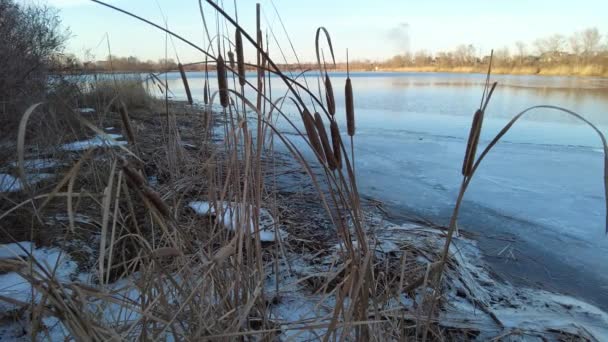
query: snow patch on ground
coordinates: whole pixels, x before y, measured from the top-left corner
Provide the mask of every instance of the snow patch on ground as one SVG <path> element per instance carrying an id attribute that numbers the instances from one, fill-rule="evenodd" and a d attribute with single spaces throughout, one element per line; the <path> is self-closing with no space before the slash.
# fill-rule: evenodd
<path id="1" fill-rule="evenodd" d="M 60 164 L 56 159 L 50 158 L 43 158 L 41 159 L 35 159 L 25 160 L 24 163 L 24 168 L 30 170 L 36 170 L 43 169 L 54 168 L 60 165 Z M 17 162 L 14 162 L 10 164 L 13 167 L 17 167 L 19 166 Z"/>
<path id="2" fill-rule="evenodd" d="M 77 141 L 70 143 L 64 144 L 62 147 L 63 150 L 70 151 L 78 151 L 85 150 L 90 148 L 106 146 L 109 147 L 113 147 L 123 145 L 127 145 L 126 141 L 117 140 L 124 138 L 119 134 L 106 134 L 104 135 L 98 135 L 92 138 L 87 140 Z"/>
<path id="3" fill-rule="evenodd" d="M 0 173 L 0 192 L 15 192 L 23 190 L 25 188 L 20 179 L 9 174 Z M 28 183 L 31 185 L 33 185 L 43 180 L 53 178 L 54 176 L 53 174 L 45 173 L 37 173 L 35 174 L 28 174 L 26 175 Z"/>
<path id="4" fill-rule="evenodd" d="M 87 113 L 94 113 L 96 112 L 94 108 L 90 108 L 87 107 L 83 108 L 79 108 L 76 110 L 80 113 L 86 114 Z"/>
<path id="5" fill-rule="evenodd" d="M 23 241 L 25 242 L 20 242 L 0 245 L 0 259 L 10 259 L 19 257 L 23 257 L 27 256 L 27 252 L 33 251 L 34 244 L 28 241 Z"/>
<path id="6" fill-rule="evenodd" d="M 77 265 L 68 254 L 57 248 L 41 248 L 32 250 L 33 257 L 41 265 L 32 264 L 33 269 L 44 274 L 47 272 L 54 275 L 54 277 L 60 281 L 69 281 L 77 270 Z M 30 283 L 23 278 L 16 272 L 10 272 L 0 275 L 0 296 L 2 296 L 23 302 L 38 301 L 40 296 L 31 286 Z M 18 309 L 18 306 L 0 301 L 0 313 Z M 21 244 L 25 247 L 32 247 L 31 243 L 26 242 Z"/>
<path id="7" fill-rule="evenodd" d="M 246 216 L 253 212 L 253 207 L 249 205 L 247 209 L 244 205 L 233 202 L 218 202 L 219 210 L 223 215 L 220 223 L 228 230 L 235 231 L 240 222 L 246 221 Z M 268 210 L 260 207 L 260 240 L 266 242 L 271 242 L 275 241 L 275 228 L 277 231 L 277 235 L 283 240 L 288 234 L 277 227 L 273 217 Z M 207 215 L 216 216 L 216 206 L 212 203 L 205 201 L 194 201 L 189 204 L 190 208 L 200 215 Z M 249 218 L 249 230 L 252 234 L 255 233 L 255 226 L 252 218 Z"/>

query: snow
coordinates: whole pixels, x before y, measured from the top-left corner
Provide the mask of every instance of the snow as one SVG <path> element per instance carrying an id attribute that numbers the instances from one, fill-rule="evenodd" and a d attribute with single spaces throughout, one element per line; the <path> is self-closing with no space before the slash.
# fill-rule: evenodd
<path id="1" fill-rule="evenodd" d="M 13 192 L 21 190 L 22 186 L 20 180 L 8 174 L 6 174 L 0 173 L 0 192 Z"/>
<path id="2" fill-rule="evenodd" d="M 93 138 L 87 140 L 77 141 L 63 145 L 62 149 L 68 151 L 79 151 L 84 150 L 89 148 L 106 146 L 111 147 L 122 145 L 127 145 L 127 141 L 116 140 L 124 138 L 119 134 L 106 134 L 104 135 L 98 135 Z"/>
<path id="3" fill-rule="evenodd" d="M 227 230 L 235 231 L 238 226 L 239 221 L 245 220 L 245 217 L 240 217 L 248 214 L 244 211 L 245 207 L 243 205 L 233 202 L 222 202 L 220 212 L 223 212 L 223 219 L 220 221 Z M 260 220 L 259 224 L 260 228 L 260 240 L 266 242 L 271 242 L 275 241 L 275 228 L 280 238 L 285 238 L 287 234 L 282 230 L 276 227 L 275 221 L 270 213 L 265 208 L 260 208 Z M 198 215 L 216 215 L 216 209 L 213 203 L 210 203 L 206 201 L 196 201 L 189 203 L 189 207 L 195 211 Z M 253 219 L 250 217 L 249 229 L 252 234 L 255 233 L 255 229 Z M 250 205 L 249 208 L 248 213 L 252 213 L 254 208 Z"/>
<path id="4" fill-rule="evenodd" d="M 53 168 L 59 166 L 60 164 L 56 159 L 48 158 L 44 159 L 37 159 L 25 160 L 24 163 L 24 168 L 27 169 L 42 169 Z M 19 166 L 17 162 L 12 162 L 11 166 L 15 167 Z"/>
<path id="5" fill-rule="evenodd" d="M 0 173 L 0 192 L 14 192 L 21 191 L 24 187 L 21 180 L 9 174 Z M 26 176 L 30 185 L 33 185 L 43 180 L 53 178 L 55 175 L 47 173 L 36 173 L 34 174 L 27 174 Z"/>
<path id="6" fill-rule="evenodd" d="M 34 249 L 32 253 L 34 259 L 38 261 L 41 265 L 32 264 L 35 270 L 41 273 L 46 278 L 46 272 L 54 275 L 57 280 L 62 281 L 69 281 L 71 276 L 75 274 L 77 270 L 77 265 L 68 254 L 57 248 L 41 248 L 39 249 Z M 32 299 L 32 288 L 29 283 L 16 272 L 9 272 L 0 276 L 0 296 L 11 298 L 23 302 L 38 301 L 41 296 L 35 291 Z M 0 301 L 0 314 L 11 310 L 18 309 L 15 305 Z M 32 247 L 32 243 L 27 243 L 23 246 Z"/>
<path id="7" fill-rule="evenodd" d="M 95 113 L 96 112 L 94 108 L 90 108 L 86 107 L 84 108 L 78 108 L 77 111 L 84 114 L 93 113 Z"/>
<path id="8" fill-rule="evenodd" d="M 20 242 L 0 245 L 0 259 L 8 259 L 20 257 L 26 257 L 28 252 L 34 249 L 34 244 L 25 240 L 24 242 Z"/>

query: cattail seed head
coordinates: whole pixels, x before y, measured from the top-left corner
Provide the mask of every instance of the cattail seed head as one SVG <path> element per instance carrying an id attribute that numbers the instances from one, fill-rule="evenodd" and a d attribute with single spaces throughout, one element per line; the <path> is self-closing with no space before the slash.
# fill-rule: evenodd
<path id="1" fill-rule="evenodd" d="M 258 69 L 259 77 L 264 78 L 264 69 L 263 69 L 266 63 L 264 54 L 260 52 L 258 52 L 259 56 L 260 64 Z M 260 29 L 257 34 L 257 40 L 259 48 L 262 52 L 264 50 L 263 39 L 262 31 Z"/>
<path id="2" fill-rule="evenodd" d="M 355 136 L 355 124 L 354 103 L 353 92 L 351 79 L 347 77 L 345 88 L 345 102 L 346 110 L 347 132 L 350 137 Z"/>
<path id="3" fill-rule="evenodd" d="M 220 103 L 224 108 L 228 107 L 229 103 L 229 99 L 228 86 L 226 71 L 225 63 L 223 58 L 220 54 L 217 59 L 217 67 L 218 85 L 219 89 Z"/>
<path id="4" fill-rule="evenodd" d="M 310 142 L 318 157 L 322 163 L 325 163 L 325 156 L 319 137 L 318 133 L 315 127 L 315 123 L 314 119 L 311 114 L 306 108 L 302 113 L 302 117 L 306 132 Z"/>
<path id="5" fill-rule="evenodd" d="M 334 154 L 332 153 L 332 149 L 330 145 L 327 133 L 325 129 L 321 115 L 317 112 L 315 115 L 315 124 L 320 137 L 321 143 L 325 152 L 325 156 L 329 167 L 333 172 L 337 167 L 337 163 Z"/>
<path id="6" fill-rule="evenodd" d="M 484 114 L 482 110 L 477 110 L 474 115 L 467 144 L 464 161 L 463 162 L 462 172 L 463 176 L 467 177 L 471 176 L 473 166 L 475 159 L 477 147 L 479 140 L 482 124 Z"/>
<path id="7" fill-rule="evenodd" d="M 235 60 L 234 53 L 232 51 L 228 51 L 228 54 L 227 52 L 229 59 L 230 66 L 234 71 L 235 67 Z"/>
<path id="8" fill-rule="evenodd" d="M 236 47 L 237 61 L 239 79 L 239 83 L 242 87 L 246 84 L 245 77 L 245 69 L 244 56 L 242 36 L 241 32 L 238 28 L 236 31 L 235 43 Z"/>
<path id="9" fill-rule="evenodd" d="M 329 114 L 334 115 L 335 113 L 335 100 L 333 92 L 333 88 L 331 82 L 331 81 L 327 73 L 325 73 L 325 79 L 326 95 L 327 109 L 329 113 Z"/>
<path id="10" fill-rule="evenodd" d="M 180 63 L 179 62 L 178 67 L 184 86 L 189 104 L 192 105 L 193 103 L 193 101 L 191 93 L 186 75 L 185 71 L 182 64 Z"/>
<path id="11" fill-rule="evenodd" d="M 209 104 L 209 86 L 208 81 L 209 80 L 205 79 L 204 84 L 204 90 L 203 88 L 204 94 L 204 104 L 207 105 Z"/>
<path id="12" fill-rule="evenodd" d="M 338 169 L 341 169 L 342 164 L 341 163 L 341 147 L 340 145 L 341 139 L 338 125 L 335 119 L 331 120 L 330 127 L 330 129 L 332 141 L 333 152 L 334 156 L 337 166 Z"/>

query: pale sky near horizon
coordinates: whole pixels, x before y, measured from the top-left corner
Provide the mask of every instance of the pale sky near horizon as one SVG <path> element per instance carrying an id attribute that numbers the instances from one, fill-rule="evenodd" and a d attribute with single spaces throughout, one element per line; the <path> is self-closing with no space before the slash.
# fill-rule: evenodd
<path id="1" fill-rule="evenodd" d="M 598 27 L 606 44 L 608 32 L 608 0 L 494 0 L 431 0 L 427 1 L 393 0 L 361 1 L 357 0 L 311 1 L 273 0 L 302 61 L 315 61 L 314 41 L 316 28 L 324 25 L 330 32 L 338 60 L 343 61 L 348 47 L 351 60 L 360 59 L 381 60 L 405 51 L 426 50 L 430 52 L 453 49 L 460 44 L 472 44 L 481 56 L 493 49 L 508 47 L 514 52 L 514 42 L 521 40 L 531 49 L 533 40 L 557 33 L 567 36 L 589 27 Z M 60 15 L 73 34 L 67 49 L 82 59 L 88 49 L 96 59 L 103 59 L 108 53 L 108 47 L 103 38 L 108 35 L 112 54 L 122 56 L 134 55 L 143 60 L 150 59 L 157 60 L 165 55 L 165 34 L 125 15 L 86 0 L 17 0 L 23 2 L 47 3 L 60 9 Z M 199 44 L 204 42 L 202 23 L 197 0 L 109 0 L 113 5 L 128 10 L 163 25 L 163 12 L 170 29 Z M 288 55 L 289 62 L 295 61 L 270 0 L 238 0 L 239 21 L 251 33 L 255 23 L 255 2 L 262 3 L 262 28 L 272 28 L 282 48 Z M 182 62 L 198 61 L 204 59 L 198 51 L 176 41 L 176 50 Z M 204 10 L 212 28 L 215 15 L 211 7 L 205 4 Z M 234 1 L 224 0 L 225 7 L 230 14 L 234 14 Z M 176 57 L 170 41 L 168 54 L 171 59 Z M 277 49 L 271 38 L 271 53 L 276 57 Z"/>

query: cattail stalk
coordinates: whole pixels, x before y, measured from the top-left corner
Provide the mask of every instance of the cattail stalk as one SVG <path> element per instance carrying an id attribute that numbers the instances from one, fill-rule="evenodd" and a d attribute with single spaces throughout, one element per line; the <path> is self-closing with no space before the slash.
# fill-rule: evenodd
<path id="1" fill-rule="evenodd" d="M 325 129 L 323 121 L 321 116 L 317 111 L 315 114 L 315 123 L 323 148 L 325 152 L 325 156 L 329 167 L 333 172 L 337 167 L 337 163 L 331 147 L 326 130 Z"/>
<path id="2" fill-rule="evenodd" d="M 217 59 L 217 72 L 219 92 L 220 99 L 220 103 L 224 108 L 228 107 L 229 103 L 229 99 L 228 86 L 226 71 L 225 63 L 223 58 L 220 54 Z"/>
<path id="3" fill-rule="evenodd" d="M 193 101 L 190 89 L 186 75 L 185 71 L 182 64 L 180 63 L 178 63 L 178 68 L 180 72 L 181 76 L 184 86 L 189 104 L 192 105 L 193 103 Z"/>

